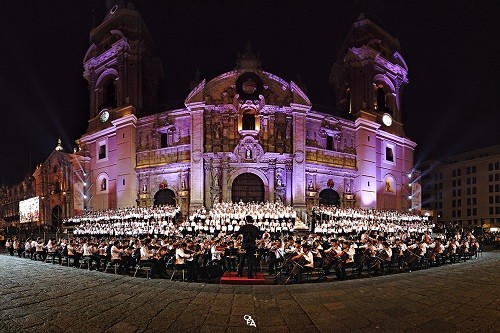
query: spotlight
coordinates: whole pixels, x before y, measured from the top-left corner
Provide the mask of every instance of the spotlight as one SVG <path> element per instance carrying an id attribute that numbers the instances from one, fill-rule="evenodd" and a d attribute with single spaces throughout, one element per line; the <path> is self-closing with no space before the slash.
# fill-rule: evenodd
<path id="1" fill-rule="evenodd" d="M 87 199 L 87 195 L 82 196 L 85 198 L 83 199 Z"/>
<path id="2" fill-rule="evenodd" d="M 84 181 L 83 186 L 87 186 L 87 183 L 85 182 Z"/>
<path id="3" fill-rule="evenodd" d="M 409 197 L 408 195 L 408 199 L 412 199 L 412 198 L 411 194 Z"/>

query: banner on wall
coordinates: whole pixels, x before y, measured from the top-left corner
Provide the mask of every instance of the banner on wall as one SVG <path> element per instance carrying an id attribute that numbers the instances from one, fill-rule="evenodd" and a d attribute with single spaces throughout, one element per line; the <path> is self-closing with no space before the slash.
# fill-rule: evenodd
<path id="1" fill-rule="evenodd" d="M 37 222 L 40 220 L 40 197 L 34 197 L 29 199 L 25 200 L 19 202 L 20 223 Z"/>
<path id="2" fill-rule="evenodd" d="M 415 212 L 419 212 L 422 210 L 421 197 L 421 186 L 419 183 L 415 182 L 413 183 L 412 184 L 412 210 Z"/>

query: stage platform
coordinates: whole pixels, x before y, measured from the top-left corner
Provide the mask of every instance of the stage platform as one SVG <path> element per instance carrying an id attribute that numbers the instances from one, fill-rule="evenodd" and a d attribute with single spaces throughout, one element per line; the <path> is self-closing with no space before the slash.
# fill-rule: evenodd
<path id="1" fill-rule="evenodd" d="M 223 276 L 222 276 L 220 280 L 220 284 L 228 284 L 251 285 L 262 285 L 266 284 L 266 280 L 263 273 L 259 272 L 255 274 L 254 278 L 249 278 L 245 275 L 241 276 L 243 277 L 238 277 L 236 272 L 225 272 Z"/>

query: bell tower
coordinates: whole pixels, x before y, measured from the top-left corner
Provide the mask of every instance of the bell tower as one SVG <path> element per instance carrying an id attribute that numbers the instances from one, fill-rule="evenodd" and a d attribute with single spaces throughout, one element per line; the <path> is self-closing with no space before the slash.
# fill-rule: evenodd
<path id="1" fill-rule="evenodd" d="M 116 119 L 122 116 L 124 106 L 128 107 L 126 113 L 138 116 L 155 112 L 157 108 L 157 93 L 159 82 L 163 77 L 163 72 L 160 60 L 156 53 L 155 45 L 140 15 L 131 4 L 126 5 L 123 0 L 106 0 L 107 13 L 102 23 L 90 32 L 90 46 L 84 58 L 84 77 L 88 82 L 90 103 L 89 124 L 89 132 L 93 131 L 96 124 Z"/>
<path id="2" fill-rule="evenodd" d="M 330 82 L 335 88 L 337 109 L 351 114 L 355 119 L 355 131 L 357 174 L 355 179 L 354 190 L 357 207 L 408 211 L 408 190 L 409 186 L 406 175 L 413 170 L 413 152 L 416 144 L 406 137 L 402 121 L 402 89 L 408 82 L 407 76 L 408 68 L 400 53 L 399 40 L 391 36 L 379 26 L 361 14 L 351 28 L 340 50 L 330 76 Z"/>
<path id="3" fill-rule="evenodd" d="M 121 0 L 106 0 L 107 13 L 102 23 L 90 32 L 90 46 L 84 58 L 84 77 L 88 81 L 90 105 L 89 119 L 87 131 L 78 142 L 82 150 L 78 153 L 85 157 L 86 164 L 82 166 L 81 174 L 86 175 L 87 185 L 84 189 L 85 207 L 91 210 L 103 210 L 113 208 L 135 206 L 139 191 L 139 186 L 136 171 L 137 120 L 143 115 L 155 112 L 157 107 L 157 91 L 159 82 L 163 77 L 161 63 L 156 54 L 155 45 L 140 15 L 131 4 Z"/>
<path id="4" fill-rule="evenodd" d="M 408 83 L 407 75 L 408 69 L 406 64 L 400 53 L 401 51 L 399 40 L 391 36 L 379 26 L 361 14 L 353 25 L 339 52 L 338 57 L 331 71 L 330 82 L 334 87 L 336 95 L 336 103 L 337 109 L 350 113 L 357 117 L 361 116 L 360 111 L 367 112 L 376 118 L 377 122 L 381 125 L 383 130 L 399 135 L 404 135 L 401 112 L 401 99 L 403 87 Z"/>

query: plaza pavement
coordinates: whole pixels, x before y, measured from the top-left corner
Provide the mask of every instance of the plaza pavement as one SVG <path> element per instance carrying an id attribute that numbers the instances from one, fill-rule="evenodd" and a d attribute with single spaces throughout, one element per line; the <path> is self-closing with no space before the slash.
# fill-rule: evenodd
<path id="1" fill-rule="evenodd" d="M 151 280 L 71 268 L 4 255 L 0 255 L 0 332 L 121 332 L 329 332 L 500 332 L 500 252 L 490 252 L 477 259 L 462 263 L 407 273 L 338 282 L 289 285 L 242 286 L 175 282 L 159 279 Z M 256 327 L 248 326 L 244 315 L 251 316 Z"/>

